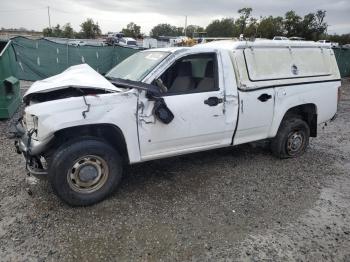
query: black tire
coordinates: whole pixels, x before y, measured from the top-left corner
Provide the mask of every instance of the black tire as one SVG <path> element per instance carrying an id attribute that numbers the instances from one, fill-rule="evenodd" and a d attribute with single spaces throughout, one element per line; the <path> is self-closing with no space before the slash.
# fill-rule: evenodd
<path id="1" fill-rule="evenodd" d="M 112 147 L 107 144 L 103 141 L 96 138 L 86 137 L 81 138 L 69 141 L 63 145 L 53 154 L 49 167 L 49 180 L 54 191 L 63 201 L 72 206 L 88 206 L 100 202 L 112 193 L 120 182 L 122 176 L 123 162 L 119 153 Z M 80 186 L 84 183 L 91 183 L 91 186 Z M 85 176 L 82 180 L 82 175 Z M 85 168 L 84 172 L 81 171 Z"/>
<path id="2" fill-rule="evenodd" d="M 310 133 L 310 129 L 308 125 L 305 121 L 300 118 L 296 116 L 291 116 L 285 118 L 282 122 L 277 133 L 276 137 L 272 140 L 271 145 L 271 150 L 273 154 L 277 157 L 282 159 L 289 158 L 293 158 L 301 156 L 305 152 L 309 142 Z"/>

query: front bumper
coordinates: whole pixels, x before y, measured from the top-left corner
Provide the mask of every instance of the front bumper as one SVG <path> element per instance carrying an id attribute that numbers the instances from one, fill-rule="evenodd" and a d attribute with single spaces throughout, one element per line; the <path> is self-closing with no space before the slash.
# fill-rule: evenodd
<path id="1" fill-rule="evenodd" d="M 15 146 L 16 150 L 18 154 L 23 154 L 26 161 L 26 168 L 29 173 L 30 174 L 38 178 L 46 178 L 48 174 L 47 169 L 44 168 L 41 159 L 41 154 L 44 153 L 52 139 L 52 138 L 47 139 L 43 141 L 40 141 L 32 139 L 32 133 L 25 130 L 21 122 L 19 122 L 14 126 Z"/>

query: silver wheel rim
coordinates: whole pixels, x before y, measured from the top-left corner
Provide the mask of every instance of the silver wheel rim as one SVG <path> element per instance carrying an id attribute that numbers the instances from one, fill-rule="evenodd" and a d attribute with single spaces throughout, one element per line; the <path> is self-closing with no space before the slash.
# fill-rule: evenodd
<path id="1" fill-rule="evenodd" d="M 67 174 L 67 180 L 69 185 L 73 191 L 80 193 L 92 193 L 98 190 L 105 184 L 107 180 L 109 175 L 109 171 L 108 166 L 105 160 L 98 156 L 94 155 L 88 155 L 82 157 L 75 161 L 72 167 Z"/>
<path id="2" fill-rule="evenodd" d="M 298 153 L 303 148 L 305 141 L 305 139 L 303 133 L 299 131 L 295 131 L 289 134 L 291 135 L 288 136 L 287 145 L 287 151 L 289 155 L 294 155 Z"/>

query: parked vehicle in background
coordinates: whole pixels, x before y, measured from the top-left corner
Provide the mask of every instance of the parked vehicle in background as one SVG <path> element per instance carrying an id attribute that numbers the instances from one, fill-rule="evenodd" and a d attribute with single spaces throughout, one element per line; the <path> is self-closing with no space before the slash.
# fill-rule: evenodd
<path id="1" fill-rule="evenodd" d="M 276 36 L 272 39 L 275 40 L 290 40 L 286 37 L 280 36 Z"/>
<path id="2" fill-rule="evenodd" d="M 134 38 L 126 37 L 122 37 L 124 38 L 120 38 L 117 44 L 123 46 L 135 47 L 137 46 L 137 42 Z"/>
<path id="3" fill-rule="evenodd" d="M 331 45 L 333 48 L 338 47 L 339 47 L 339 43 L 333 42 L 332 41 Z"/>
<path id="4" fill-rule="evenodd" d="M 188 41 L 192 41 L 196 43 L 198 43 L 192 39 L 191 39 L 185 36 L 160 36 L 158 37 L 157 38 L 157 44 L 158 48 L 163 48 L 172 47 L 181 46 L 185 45 Z"/>
<path id="5" fill-rule="evenodd" d="M 319 40 L 318 43 L 320 43 L 328 45 L 332 47 L 337 47 L 340 45 L 338 43 L 332 42 L 329 40 Z"/>
<path id="6" fill-rule="evenodd" d="M 86 42 L 81 40 L 72 40 L 68 42 L 68 44 L 76 47 L 83 46 L 87 45 L 86 44 Z"/>
<path id="7" fill-rule="evenodd" d="M 234 38 L 226 37 L 202 37 L 198 38 L 194 38 L 197 42 L 199 44 L 203 44 L 217 41 L 226 40 L 234 40 Z"/>
<path id="8" fill-rule="evenodd" d="M 142 42 L 142 47 L 145 48 L 156 48 L 158 47 L 158 43 L 157 39 L 148 37 L 145 37 Z"/>
<path id="9" fill-rule="evenodd" d="M 299 37 L 290 37 L 289 40 L 294 41 L 305 41 L 305 38 Z"/>
<path id="10" fill-rule="evenodd" d="M 120 33 L 108 33 L 106 40 L 106 43 L 109 45 L 115 45 L 115 44 L 119 43 L 119 40 L 124 37 L 124 34 L 119 32 Z"/>
<path id="11" fill-rule="evenodd" d="M 331 44 L 331 41 L 327 40 L 319 40 L 316 42 L 320 43 L 325 44 Z"/>
<path id="12" fill-rule="evenodd" d="M 116 66 L 104 77 L 85 64 L 74 66 L 60 74 L 34 83 L 24 95 L 25 112 L 22 120 L 18 121 L 16 147 L 18 153 L 22 153 L 26 161 L 26 167 L 32 175 L 48 178 L 56 194 L 69 205 L 89 205 L 99 202 L 112 193 L 120 182 L 125 165 L 218 148 L 227 147 L 263 140 L 270 144 L 271 151 L 277 158 L 293 158 L 303 155 L 309 143 L 309 137 L 316 137 L 318 125 L 331 119 L 336 115 L 340 83 L 340 76 L 334 53 L 330 47 L 314 42 L 261 41 L 256 42 L 242 41 L 218 41 L 191 47 L 151 49 L 135 53 Z"/>

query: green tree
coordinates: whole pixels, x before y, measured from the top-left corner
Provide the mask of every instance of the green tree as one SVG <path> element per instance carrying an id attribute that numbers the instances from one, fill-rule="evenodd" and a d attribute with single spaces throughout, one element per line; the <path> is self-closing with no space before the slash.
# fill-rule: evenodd
<path id="1" fill-rule="evenodd" d="M 127 26 L 126 28 L 122 29 L 122 33 L 127 37 L 137 38 L 141 38 L 141 27 L 134 23 L 135 22 L 130 22 Z"/>
<path id="2" fill-rule="evenodd" d="M 258 35 L 258 28 L 259 24 L 257 19 L 252 17 L 251 17 L 245 27 L 244 32 L 244 36 L 249 37 L 257 37 Z"/>
<path id="3" fill-rule="evenodd" d="M 55 37 L 61 37 L 62 33 L 62 30 L 59 24 L 57 24 L 52 30 L 52 35 Z"/>
<path id="4" fill-rule="evenodd" d="M 316 15 L 315 13 L 315 17 L 316 23 L 315 21 L 316 27 L 316 31 L 317 39 L 319 39 L 320 35 L 321 35 L 327 32 L 328 26 L 328 24 L 324 21 L 326 16 L 326 11 L 324 10 L 317 10 Z"/>
<path id="5" fill-rule="evenodd" d="M 238 10 L 238 12 L 240 15 L 239 19 L 236 22 L 238 26 L 240 31 L 239 33 L 242 34 L 244 33 L 248 23 L 248 21 L 250 17 L 252 12 L 252 8 L 245 7 Z"/>
<path id="6" fill-rule="evenodd" d="M 312 40 L 316 41 L 319 40 L 320 35 L 324 34 L 326 31 L 328 26 L 326 22 L 324 22 L 325 17 L 327 12 L 323 10 L 319 10 L 315 13 L 310 13 L 304 16 L 303 20 L 301 21 L 300 36 L 301 36 L 308 40 Z"/>
<path id="7" fill-rule="evenodd" d="M 51 28 L 48 27 L 43 29 L 43 35 L 46 37 L 61 37 L 62 35 L 62 30 L 59 24 L 58 23 L 55 27 Z"/>
<path id="8" fill-rule="evenodd" d="M 176 30 L 176 36 L 183 36 L 184 34 L 184 28 L 182 27 L 177 27 Z"/>
<path id="9" fill-rule="evenodd" d="M 320 38 L 330 40 L 331 42 L 335 42 L 340 44 L 341 45 L 350 44 L 350 32 L 349 34 L 345 34 L 339 35 L 338 34 L 328 35 L 322 34 L 324 35 L 320 35 Z"/>
<path id="10" fill-rule="evenodd" d="M 101 35 L 101 30 L 98 24 L 98 22 L 95 23 L 92 18 L 88 18 L 87 20 L 80 25 L 81 29 L 79 36 L 83 38 L 95 38 Z"/>
<path id="11" fill-rule="evenodd" d="M 188 25 L 186 29 L 186 35 L 190 37 L 194 37 L 194 34 L 198 32 L 203 32 L 205 31 L 204 28 L 197 25 Z"/>
<path id="12" fill-rule="evenodd" d="M 75 33 L 70 23 L 66 23 L 63 27 L 62 34 L 61 33 L 62 37 L 67 38 L 73 38 L 75 34 Z"/>
<path id="13" fill-rule="evenodd" d="M 306 15 L 305 15 L 301 23 L 299 35 L 300 36 L 306 39 L 311 40 L 311 39 L 316 40 L 317 36 L 315 35 L 317 34 L 316 29 L 316 24 L 315 15 L 314 13 L 310 13 Z"/>
<path id="14" fill-rule="evenodd" d="M 52 37 L 53 36 L 52 33 L 52 29 L 48 27 L 46 28 L 44 28 L 43 31 L 43 36 L 46 37 Z"/>
<path id="15" fill-rule="evenodd" d="M 208 36 L 211 37 L 232 37 L 235 35 L 236 29 L 235 31 L 235 26 L 234 19 L 232 18 L 224 18 L 220 20 L 214 20 L 207 26 L 206 31 Z"/>
<path id="16" fill-rule="evenodd" d="M 268 16 L 270 17 L 265 17 L 260 19 L 260 21 L 258 25 L 257 32 L 258 37 L 264 38 L 271 39 L 275 36 L 283 36 L 284 34 L 284 28 L 283 17 L 277 16 L 279 17 Z"/>
<path id="17" fill-rule="evenodd" d="M 167 36 L 179 36 L 179 32 L 177 27 L 169 24 L 158 24 L 151 30 L 150 34 L 152 37 Z"/>
<path id="18" fill-rule="evenodd" d="M 296 36 L 300 36 L 300 32 L 302 31 L 302 21 L 301 17 L 296 14 L 295 11 L 291 10 L 292 11 L 289 11 L 285 14 L 284 25 L 285 30 L 288 37 Z"/>

